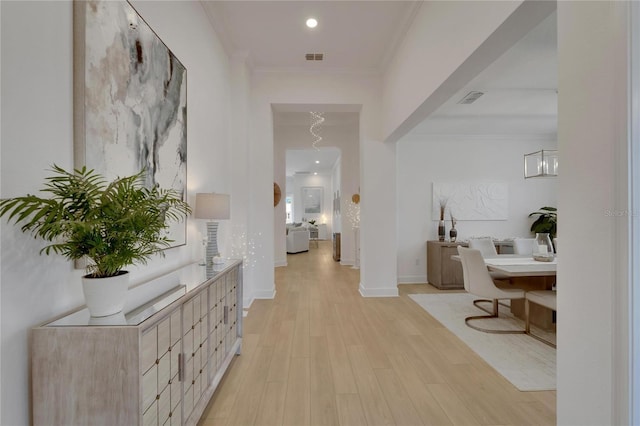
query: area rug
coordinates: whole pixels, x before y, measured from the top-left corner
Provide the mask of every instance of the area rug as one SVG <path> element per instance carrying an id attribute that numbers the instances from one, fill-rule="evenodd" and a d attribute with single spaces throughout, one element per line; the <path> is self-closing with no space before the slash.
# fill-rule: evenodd
<path id="1" fill-rule="evenodd" d="M 488 334 L 473 329 L 465 325 L 464 317 L 485 314 L 471 303 L 477 298 L 467 293 L 450 293 L 448 294 L 413 294 L 408 296 L 459 338 L 518 389 L 524 391 L 556 390 L 556 350 L 530 336 L 523 334 Z M 503 318 L 488 319 L 476 324 L 483 327 L 498 329 L 523 329 L 524 323 L 510 314 L 509 308 L 500 306 L 500 314 Z"/>

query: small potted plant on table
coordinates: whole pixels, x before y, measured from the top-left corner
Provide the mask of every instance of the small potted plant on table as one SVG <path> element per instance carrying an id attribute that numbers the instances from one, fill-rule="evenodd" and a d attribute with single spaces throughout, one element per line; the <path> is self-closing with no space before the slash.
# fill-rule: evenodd
<path id="1" fill-rule="evenodd" d="M 553 207 L 541 207 L 538 211 L 530 213 L 528 217 L 537 216 L 536 220 L 532 224 L 530 230 L 532 233 L 536 234 L 536 237 L 540 236 L 544 241 L 547 235 L 551 244 L 549 248 L 555 252 L 555 241 L 557 230 L 557 209 Z"/>
<path id="2" fill-rule="evenodd" d="M 133 176 L 116 179 L 109 183 L 99 174 L 84 167 L 71 173 L 54 165 L 51 176 L 41 191 L 50 194 L 50 199 L 32 195 L 0 200 L 0 217 L 9 214 L 9 219 L 22 224 L 22 232 L 29 232 L 51 243 L 43 248 L 40 253 L 57 253 L 71 260 L 89 259 L 82 285 L 86 303 L 92 316 L 96 317 L 112 315 L 122 310 L 128 288 L 128 272 L 123 269 L 129 265 L 144 264 L 153 255 L 168 247 L 171 241 L 165 234 L 169 221 L 180 220 L 192 210 L 176 191 L 144 187 L 145 170 Z"/>

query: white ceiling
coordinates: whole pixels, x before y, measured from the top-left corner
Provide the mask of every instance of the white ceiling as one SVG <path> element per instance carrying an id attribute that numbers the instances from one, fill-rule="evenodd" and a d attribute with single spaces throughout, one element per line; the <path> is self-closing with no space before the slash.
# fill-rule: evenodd
<path id="1" fill-rule="evenodd" d="M 416 135 L 432 134 L 449 135 L 535 135 L 553 137 L 557 134 L 557 14 L 553 13 L 450 99 L 409 133 Z M 479 91 L 485 93 L 472 104 L 458 104 L 470 91 Z"/>
<path id="2" fill-rule="evenodd" d="M 313 175 L 315 171 L 319 174 L 330 174 L 336 161 L 340 156 L 340 149 L 333 147 L 322 147 L 318 150 L 312 149 L 288 149 L 286 152 L 286 176 L 292 176 L 296 174 Z M 319 160 L 319 165 L 314 162 Z"/>
<path id="3" fill-rule="evenodd" d="M 246 52 L 256 69 L 281 70 L 291 69 L 328 71 L 333 70 L 356 72 L 381 72 L 385 67 L 398 42 L 402 39 L 421 1 L 249 1 L 203 1 L 206 10 L 226 48 L 231 52 Z M 324 61 L 305 61 L 306 53 L 324 53 Z M 319 23 L 315 29 L 306 28 L 305 22 L 308 17 L 315 17 Z"/>
<path id="4" fill-rule="evenodd" d="M 203 1 L 204 7 L 228 53 L 246 53 L 254 70 L 284 70 L 365 73 L 382 73 L 420 6 L 421 1 L 242 1 Z M 557 131 L 557 50 L 556 13 L 553 14 L 411 131 L 409 135 L 542 135 L 553 138 Z M 310 105 L 284 105 L 274 105 L 274 120 L 281 125 L 299 125 L 308 121 L 308 111 L 319 110 L 327 113 L 327 127 L 334 121 L 357 119 L 359 106 L 324 105 L 321 109 Z M 485 92 L 475 103 L 468 105 L 456 104 L 462 97 L 472 90 Z M 304 58 L 305 53 L 325 53 L 325 62 L 307 62 Z M 315 30 L 307 29 L 304 23 L 309 16 L 317 17 L 319 24 Z M 309 168 L 303 163 L 295 166 L 299 170 Z M 340 117 L 346 112 L 351 117 Z"/>

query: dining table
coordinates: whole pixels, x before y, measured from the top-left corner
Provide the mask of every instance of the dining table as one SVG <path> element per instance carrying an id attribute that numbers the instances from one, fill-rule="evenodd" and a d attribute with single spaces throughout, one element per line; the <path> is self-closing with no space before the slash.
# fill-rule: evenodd
<path id="1" fill-rule="evenodd" d="M 557 258 L 555 255 L 552 261 L 542 261 L 534 260 L 531 255 L 501 254 L 495 256 L 484 258 L 485 263 L 490 272 L 497 272 L 503 274 L 508 277 L 528 277 L 555 276 L 557 268 Z M 461 260 L 459 255 L 452 255 L 451 259 L 460 262 Z"/>
<path id="2" fill-rule="evenodd" d="M 555 257 L 550 261 L 542 261 L 534 260 L 532 256 L 520 255 L 508 255 L 498 255 L 495 257 L 490 257 L 484 259 L 489 271 L 503 274 L 508 277 L 528 277 L 555 276 L 557 268 L 557 258 Z"/>

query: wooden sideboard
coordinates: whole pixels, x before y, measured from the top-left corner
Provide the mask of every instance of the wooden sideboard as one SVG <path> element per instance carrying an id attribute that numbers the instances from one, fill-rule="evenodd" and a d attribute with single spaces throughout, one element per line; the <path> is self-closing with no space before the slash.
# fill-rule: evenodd
<path id="1" fill-rule="evenodd" d="M 242 262 L 237 260 L 213 268 L 192 264 L 177 271 L 181 286 L 128 313 L 102 318 L 91 318 L 87 310 L 83 309 L 33 329 L 31 335 L 33 425 L 196 425 L 234 356 L 240 353 L 242 330 Z"/>
<path id="2" fill-rule="evenodd" d="M 455 261 L 451 259 L 451 255 L 458 255 L 457 248 L 460 245 L 466 246 L 468 244 L 459 243 L 432 241 L 427 241 L 427 253 L 426 257 L 427 265 L 427 278 L 429 283 L 439 289 L 463 289 L 464 287 L 462 266 L 460 262 Z"/>

